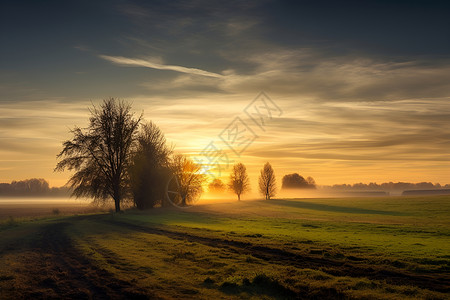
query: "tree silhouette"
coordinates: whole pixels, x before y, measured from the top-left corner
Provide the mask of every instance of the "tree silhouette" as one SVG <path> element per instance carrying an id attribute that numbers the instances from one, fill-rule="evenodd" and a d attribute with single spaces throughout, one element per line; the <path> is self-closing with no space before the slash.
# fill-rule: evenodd
<path id="1" fill-rule="evenodd" d="M 316 184 L 315 180 L 310 176 L 309 175 L 306 179 L 306 180 L 309 185 L 310 186 L 315 188 Z"/>
<path id="2" fill-rule="evenodd" d="M 275 196 L 276 192 L 276 181 L 274 171 L 272 167 L 268 161 L 264 166 L 261 172 L 259 179 L 259 186 L 260 192 L 264 195 L 266 200 L 270 200 L 271 197 Z"/>
<path id="3" fill-rule="evenodd" d="M 90 196 L 97 200 L 105 200 L 110 197 L 114 200 L 116 213 L 120 211 L 120 205 L 123 199 L 130 196 L 128 170 L 130 163 L 132 146 L 135 141 L 138 128 L 142 116 L 136 119 L 131 112 L 131 106 L 123 101 L 110 98 L 103 101 L 99 108 L 94 106 L 90 111 L 91 115 L 88 127 L 84 129 L 76 127 L 71 131 L 73 138 L 63 143 L 63 149 L 57 156 L 61 161 L 56 165 L 55 171 L 76 170 L 75 174 L 69 179 L 68 184 L 72 191 L 72 195 L 77 197 Z"/>
<path id="4" fill-rule="evenodd" d="M 228 185 L 231 191 L 232 190 L 238 197 L 238 201 L 240 201 L 240 196 L 251 189 L 250 188 L 249 178 L 247 174 L 246 168 L 242 163 L 238 163 L 233 166 L 233 169 L 230 175 L 230 180 Z"/>
<path id="5" fill-rule="evenodd" d="M 149 122 L 142 125 L 137 138 L 136 149 L 134 153 L 130 170 L 130 174 L 134 203 L 138 209 L 145 209 L 153 207 L 164 199 L 165 195 L 165 186 L 169 178 L 169 157 L 172 152 L 172 148 L 168 147 L 163 133 L 153 122 Z"/>
<path id="6" fill-rule="evenodd" d="M 309 177 L 305 180 L 303 176 L 302 176 L 297 173 L 292 173 L 294 174 L 288 174 L 283 177 L 282 182 L 282 189 L 302 189 L 306 188 L 315 189 L 316 185 L 314 179 L 311 177 Z"/>
<path id="7" fill-rule="evenodd" d="M 167 187 L 172 191 L 176 190 L 177 194 L 172 201 L 182 206 L 186 206 L 194 202 L 200 195 L 203 191 L 203 184 L 206 179 L 205 175 L 201 173 L 201 166 L 195 163 L 184 155 L 178 154 L 173 157 L 170 166 L 173 177 L 169 184 L 171 186 Z"/>
<path id="8" fill-rule="evenodd" d="M 13 180 L 10 184 L 6 183 L 0 183 L 0 196 L 4 195 L 17 196 L 41 196 L 50 195 L 52 189 L 50 189 L 49 184 L 45 179 L 39 178 L 32 178 L 30 179 L 21 180 L 19 181 Z"/>
<path id="9" fill-rule="evenodd" d="M 222 180 L 215 178 L 208 186 L 208 188 L 209 192 L 214 193 L 220 193 L 224 191 L 225 191 L 226 186 L 225 185 L 222 181 Z"/>

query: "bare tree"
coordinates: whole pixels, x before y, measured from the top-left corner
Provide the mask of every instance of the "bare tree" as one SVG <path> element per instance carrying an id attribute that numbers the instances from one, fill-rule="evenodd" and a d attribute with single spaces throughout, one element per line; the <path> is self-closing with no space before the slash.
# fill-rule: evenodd
<path id="1" fill-rule="evenodd" d="M 114 200 L 116 213 L 120 211 L 120 205 L 123 199 L 130 196 L 128 170 L 131 159 L 131 150 L 136 137 L 137 130 L 142 116 L 136 119 L 131 112 L 131 106 L 123 101 L 111 98 L 103 101 L 102 105 L 98 108 L 94 106 L 90 111 L 91 115 L 88 127 L 84 129 L 76 127 L 71 131 L 73 138 L 63 143 L 63 150 L 56 156 L 62 160 L 56 166 L 55 171 L 76 170 L 75 174 L 69 179 L 68 184 L 72 191 L 72 195 L 77 197 L 90 196 L 97 200 L 105 200 L 110 197 Z"/>
<path id="2" fill-rule="evenodd" d="M 231 172 L 230 176 L 230 180 L 228 185 L 231 191 L 232 190 L 238 197 L 238 201 L 240 201 L 240 196 L 251 189 L 250 188 L 249 178 L 247 174 L 246 168 L 242 163 L 238 163 L 233 166 L 232 174 Z"/>
<path id="3" fill-rule="evenodd" d="M 137 208 L 142 209 L 152 208 L 157 204 L 161 202 L 165 195 L 165 185 L 169 177 L 169 157 L 172 152 L 172 148 L 167 145 L 163 132 L 153 122 L 149 122 L 142 125 L 137 138 L 136 148 L 134 153 L 130 170 L 130 174 L 134 203 Z"/>
<path id="4" fill-rule="evenodd" d="M 272 167 L 268 161 L 264 166 L 261 172 L 259 179 L 259 186 L 260 192 L 264 195 L 266 200 L 270 200 L 271 197 L 275 196 L 276 192 L 276 180 L 273 168 Z"/>
<path id="5" fill-rule="evenodd" d="M 205 175 L 201 173 L 201 166 L 195 163 L 184 155 L 178 154 L 173 157 L 171 164 L 171 169 L 173 177 L 169 184 L 172 183 L 168 188 L 173 191 L 175 190 L 177 194 L 172 201 L 175 201 L 175 204 L 180 204 L 182 207 L 192 203 L 200 196 L 203 191 L 203 184 L 206 179 Z"/>

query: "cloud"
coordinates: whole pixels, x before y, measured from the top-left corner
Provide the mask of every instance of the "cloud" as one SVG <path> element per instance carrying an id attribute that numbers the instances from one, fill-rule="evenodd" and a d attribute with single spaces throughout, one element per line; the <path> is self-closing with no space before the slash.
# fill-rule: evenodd
<path id="1" fill-rule="evenodd" d="M 313 159 L 320 160 L 325 162 L 335 160 L 351 164 L 357 161 L 374 162 L 389 165 L 394 165 L 401 161 L 418 162 L 449 162 L 448 158 L 450 142 L 450 125 L 446 121 L 450 116 L 450 104 L 447 98 L 442 99 L 383 101 L 360 103 L 351 102 L 329 103 L 322 103 L 319 107 L 315 102 L 300 101 L 296 104 L 287 102 L 278 103 L 285 110 L 285 115 L 268 126 L 267 135 L 263 139 L 272 141 L 277 147 L 270 148 L 263 143 L 256 143 L 249 148 L 248 154 L 256 158 L 274 158 L 283 157 L 292 162 Z"/>
<path id="2" fill-rule="evenodd" d="M 171 65 L 166 65 L 148 60 L 129 58 L 118 56 L 114 56 L 100 55 L 99 57 L 103 59 L 120 65 L 131 66 L 143 67 L 161 70 L 169 70 L 177 72 L 203 76 L 219 78 L 223 77 L 223 75 L 203 70 L 195 68 L 190 68 L 181 66 Z"/>
<path id="3" fill-rule="evenodd" d="M 400 62 L 387 59 L 377 59 L 353 55 L 331 56 L 316 49 L 300 49 L 292 50 L 266 45 L 259 50 L 252 51 L 238 49 L 222 53 L 222 57 L 226 62 L 221 68 L 220 74 L 199 69 L 168 65 L 156 61 L 112 56 L 100 56 L 106 60 L 121 65 L 146 67 L 163 70 L 171 70 L 183 73 L 176 76 L 153 79 L 147 82 L 137 82 L 139 86 L 164 96 L 177 97 L 177 94 L 208 94 L 213 95 L 224 94 L 255 94 L 262 90 L 278 97 L 307 97 L 323 102 L 334 102 L 351 101 L 355 102 L 374 101 L 388 101 L 402 99 L 416 99 L 446 97 L 450 92 L 450 66 L 446 60 L 432 59 L 411 59 Z"/>
<path id="4" fill-rule="evenodd" d="M 237 92 L 263 89 L 275 94 L 305 97 L 311 97 L 325 101 L 374 101 L 429 97 L 446 97 L 450 92 L 450 68 L 447 60 L 442 60 L 438 63 L 432 60 L 412 59 L 402 62 L 351 55 L 341 56 L 331 56 L 318 50 L 310 49 L 288 50 L 278 49 L 244 56 L 234 55 L 241 59 L 254 65 L 254 69 L 246 74 L 238 74 L 227 77 L 227 81 L 223 83 L 222 87 Z"/>

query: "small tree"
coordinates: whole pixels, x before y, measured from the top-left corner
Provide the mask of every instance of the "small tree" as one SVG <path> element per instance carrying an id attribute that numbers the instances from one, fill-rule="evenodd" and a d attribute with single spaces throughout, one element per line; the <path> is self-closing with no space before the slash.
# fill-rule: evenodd
<path id="1" fill-rule="evenodd" d="M 311 188 L 315 188 L 316 187 L 316 183 L 314 179 L 310 176 L 309 175 L 306 179 L 306 180 L 308 184 Z"/>
<path id="2" fill-rule="evenodd" d="M 247 174 L 246 168 L 242 163 L 238 163 L 233 166 L 232 174 L 231 172 L 230 176 L 230 180 L 228 185 L 231 191 L 233 191 L 238 197 L 238 201 L 240 201 L 240 196 L 250 190 L 250 187 L 249 178 Z"/>
<path id="3" fill-rule="evenodd" d="M 201 166 L 195 163 L 190 159 L 183 155 L 179 154 L 173 157 L 170 168 L 173 175 L 172 185 L 167 188 L 177 191 L 177 195 L 172 201 L 183 206 L 193 203 L 195 199 L 199 197 L 203 191 L 203 183 L 205 182 L 206 178 L 204 174 L 200 173 L 201 169 Z"/>
<path id="4" fill-rule="evenodd" d="M 222 180 L 215 178 L 208 186 L 208 188 L 209 192 L 214 193 L 220 193 L 224 191 L 225 191 L 226 186 L 225 185 L 222 181 Z"/>
<path id="5" fill-rule="evenodd" d="M 276 192 L 276 180 L 273 168 L 272 167 L 268 161 L 264 166 L 261 172 L 259 179 L 259 188 L 262 195 L 264 195 L 266 200 L 270 200 L 271 197 L 275 196 Z"/>
<path id="6" fill-rule="evenodd" d="M 78 127 L 72 130 L 73 138 L 64 142 L 62 151 L 56 156 L 62 160 L 56 166 L 55 171 L 76 170 L 75 174 L 69 179 L 68 183 L 72 191 L 72 195 L 77 197 L 90 196 L 97 200 L 106 200 L 109 196 L 114 200 L 116 213 L 120 211 L 120 205 L 123 199 L 129 197 L 129 181 L 128 170 L 131 159 L 131 150 L 134 142 L 141 117 L 135 119 L 131 111 L 131 105 L 111 98 L 103 101 L 102 105 L 98 108 L 94 106 L 90 111 L 91 115 L 88 127 L 84 130 Z"/>
<path id="7" fill-rule="evenodd" d="M 169 157 L 172 152 L 172 148 L 168 147 L 163 132 L 153 122 L 149 122 L 142 125 L 137 138 L 136 148 L 134 153 L 130 170 L 130 174 L 134 203 L 138 209 L 144 209 L 151 208 L 162 201 L 165 195 L 165 186 L 168 179 L 169 181 Z"/>

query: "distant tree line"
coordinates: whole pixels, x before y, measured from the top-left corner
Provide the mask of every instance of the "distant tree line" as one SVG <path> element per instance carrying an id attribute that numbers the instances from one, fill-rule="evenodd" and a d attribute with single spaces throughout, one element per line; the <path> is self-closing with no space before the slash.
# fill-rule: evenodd
<path id="1" fill-rule="evenodd" d="M 21 197 L 59 197 L 68 196 L 70 193 L 68 187 L 54 187 L 50 188 L 48 183 L 45 179 L 39 178 L 34 178 L 30 179 L 23 180 L 17 181 L 13 181 L 10 183 L 0 183 L 0 196 L 5 196 L 12 197 L 10 196 Z"/>
<path id="2" fill-rule="evenodd" d="M 375 183 L 363 184 L 365 183 L 347 184 L 337 184 L 330 186 L 325 186 L 322 188 L 329 189 L 347 191 L 353 190 L 358 191 L 374 191 L 381 190 L 379 191 L 394 190 L 425 190 L 442 189 L 446 189 L 450 188 L 450 184 L 442 185 L 438 183 L 434 184 L 430 182 L 411 183 L 405 182 L 388 182 L 379 184 Z"/>

